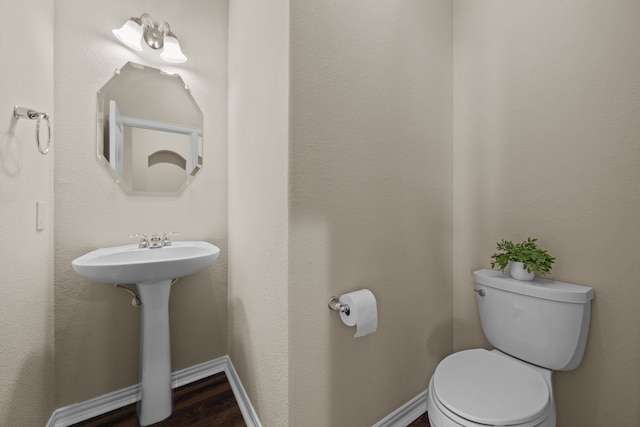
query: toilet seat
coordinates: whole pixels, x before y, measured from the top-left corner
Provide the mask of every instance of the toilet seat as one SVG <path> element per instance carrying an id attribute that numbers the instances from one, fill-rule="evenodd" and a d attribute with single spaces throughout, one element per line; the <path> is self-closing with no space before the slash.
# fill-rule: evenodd
<path id="1" fill-rule="evenodd" d="M 431 381 L 429 392 L 439 406 L 472 423 L 487 425 L 536 425 L 545 418 L 552 402 L 547 383 L 539 372 L 513 360 L 483 349 L 474 349 L 455 353 L 447 357 L 438 365 Z"/>

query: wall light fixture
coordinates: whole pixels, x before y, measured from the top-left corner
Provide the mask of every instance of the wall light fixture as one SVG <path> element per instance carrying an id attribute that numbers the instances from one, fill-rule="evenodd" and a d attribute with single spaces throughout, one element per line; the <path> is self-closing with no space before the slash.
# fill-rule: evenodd
<path id="1" fill-rule="evenodd" d="M 139 18 L 133 17 L 126 21 L 121 28 L 112 30 L 113 34 L 124 44 L 130 48 L 137 51 L 142 51 L 141 41 L 143 40 L 153 49 L 163 49 L 160 57 L 167 62 L 174 63 L 182 63 L 186 62 L 187 58 L 181 50 L 180 45 L 176 36 L 171 30 L 167 22 L 163 22 L 159 25 L 154 22 L 150 15 L 145 13 Z"/>

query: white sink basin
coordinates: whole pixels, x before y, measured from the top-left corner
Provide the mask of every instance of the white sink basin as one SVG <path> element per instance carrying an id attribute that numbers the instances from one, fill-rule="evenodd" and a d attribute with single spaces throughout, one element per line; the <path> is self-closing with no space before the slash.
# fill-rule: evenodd
<path id="1" fill-rule="evenodd" d="M 98 249 L 88 253 L 72 261 L 72 267 L 80 275 L 93 281 L 107 283 L 137 283 L 179 278 L 194 273 L 207 267 L 217 258 L 220 252 L 219 248 L 209 243 L 201 241 L 176 241 L 172 245 L 159 248 L 139 248 L 137 244 Z"/>

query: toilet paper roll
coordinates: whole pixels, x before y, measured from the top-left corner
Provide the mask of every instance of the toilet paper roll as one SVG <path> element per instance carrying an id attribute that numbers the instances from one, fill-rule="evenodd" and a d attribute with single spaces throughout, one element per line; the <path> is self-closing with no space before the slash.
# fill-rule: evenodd
<path id="1" fill-rule="evenodd" d="M 341 319 L 346 326 L 356 326 L 356 332 L 354 337 L 361 337 L 374 332 L 377 330 L 377 303 L 375 297 L 371 291 L 367 289 L 360 290 L 345 294 L 340 296 L 339 300 L 341 304 L 347 304 L 350 310 L 348 315 L 342 311 L 340 314 Z"/>

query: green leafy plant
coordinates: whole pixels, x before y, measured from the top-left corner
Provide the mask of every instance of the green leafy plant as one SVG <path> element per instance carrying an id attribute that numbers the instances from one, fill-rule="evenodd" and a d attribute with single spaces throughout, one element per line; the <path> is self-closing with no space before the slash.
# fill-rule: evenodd
<path id="1" fill-rule="evenodd" d="M 497 244 L 497 252 L 491 256 L 492 261 L 490 266 L 493 268 L 497 267 L 499 270 L 503 271 L 511 261 L 522 262 L 527 272 L 537 271 L 544 276 L 550 271 L 555 260 L 547 251 L 537 247 L 537 239 L 529 237 L 521 243 L 515 244 L 510 241 L 503 240 Z"/>

